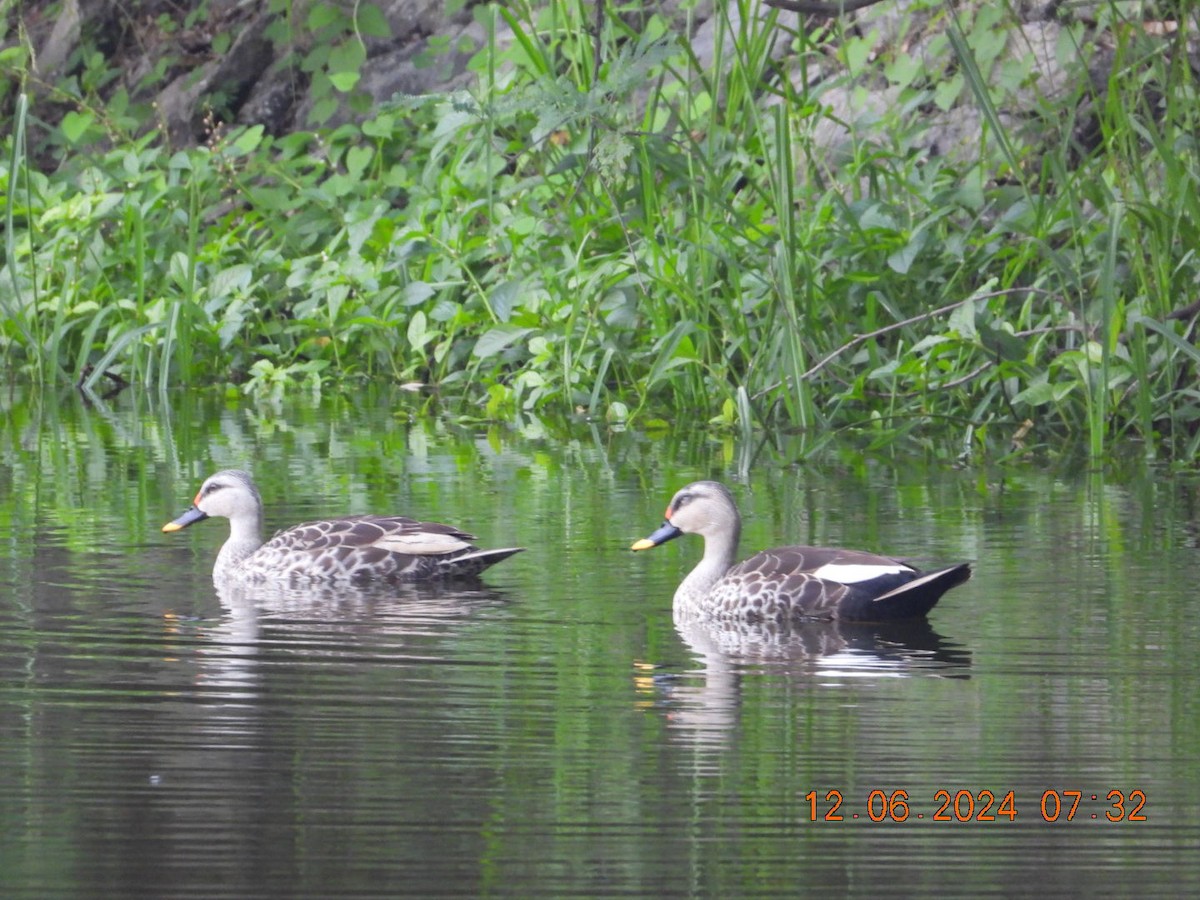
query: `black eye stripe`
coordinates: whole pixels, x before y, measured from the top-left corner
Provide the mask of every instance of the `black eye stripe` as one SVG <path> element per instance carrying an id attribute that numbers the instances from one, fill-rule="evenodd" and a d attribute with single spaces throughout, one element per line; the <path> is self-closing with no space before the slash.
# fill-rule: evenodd
<path id="1" fill-rule="evenodd" d="M 681 508 L 691 502 L 695 497 L 689 493 L 678 496 L 670 508 L 672 513 L 676 512 Z"/>

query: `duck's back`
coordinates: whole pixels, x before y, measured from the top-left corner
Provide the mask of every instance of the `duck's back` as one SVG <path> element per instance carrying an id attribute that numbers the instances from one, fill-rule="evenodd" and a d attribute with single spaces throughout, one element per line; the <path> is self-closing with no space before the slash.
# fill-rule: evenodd
<path id="1" fill-rule="evenodd" d="M 783 546 L 762 551 L 733 566 L 712 588 L 705 601 L 707 615 L 716 618 L 744 618 L 750 621 L 782 622 L 809 619 L 849 618 L 850 611 L 910 582 L 919 575 L 918 570 L 900 560 L 855 550 L 801 546 Z"/>
<path id="2" fill-rule="evenodd" d="M 381 580 L 402 581 L 427 579 L 444 569 L 447 574 L 465 574 L 447 570 L 448 561 L 474 553 L 473 535 L 447 525 L 423 522 L 403 516 L 358 515 L 303 523 L 279 532 L 236 567 L 238 576 L 247 579 L 299 579 L 354 582 Z"/>

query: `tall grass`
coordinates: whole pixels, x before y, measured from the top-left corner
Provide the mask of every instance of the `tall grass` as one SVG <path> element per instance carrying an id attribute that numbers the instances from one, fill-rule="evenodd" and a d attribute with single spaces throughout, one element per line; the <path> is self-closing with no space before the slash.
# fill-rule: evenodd
<path id="1" fill-rule="evenodd" d="M 216 129 L 209 145 L 174 152 L 109 117 L 101 145 L 82 131 L 40 133 L 40 141 L 70 150 L 50 178 L 29 169 L 25 107 L 13 119 L 5 200 L 4 359 L 12 371 L 48 381 L 68 377 L 92 386 L 110 375 L 160 390 L 201 383 L 260 393 L 378 378 L 425 384 L 467 416 L 501 420 L 576 413 L 617 423 L 708 423 L 717 432 L 808 434 L 814 447 L 844 431 L 1002 455 L 1014 449 L 1055 451 L 1081 443 L 1099 461 L 1120 441 L 1139 439 L 1150 454 L 1192 455 L 1200 429 L 1193 336 L 1165 316 L 1187 302 L 1199 278 L 1195 81 L 1186 61 L 1188 22 L 1165 41 L 1114 26 L 1115 63 L 1107 85 L 1047 105 L 1034 142 L 1000 113 L 1031 76 L 1003 6 L 931 7 L 925 31 L 945 36 L 945 71 L 906 56 L 905 43 L 871 44 L 870 26 L 793 31 L 756 0 L 716 5 L 714 59 L 703 64 L 676 24 L 640 8 L 551 0 L 493 7 L 489 20 L 513 36 L 489 40 L 475 61 L 473 88 L 452 96 L 399 98 L 354 125 L 272 139 L 259 129 Z M 975 153 L 931 158 L 921 142 L 928 110 L 977 110 L 983 134 Z M 891 89 L 888 108 L 840 119 L 830 99 L 867 83 Z M 795 74 L 836 55 L 844 64 L 814 81 Z M 1092 116 L 1096 143 L 1080 146 L 1074 113 Z"/>
<path id="2" fill-rule="evenodd" d="M 21 253 L 18 244 L 17 210 L 23 191 L 25 203 L 23 214 L 33 207 L 29 174 L 25 166 L 26 152 L 26 127 L 28 112 L 28 97 L 23 92 L 18 94 L 9 151 L 5 195 L 5 280 L 0 292 L 0 307 L 4 312 L 7 329 L 15 340 L 28 347 L 35 347 L 41 342 L 37 331 L 41 320 L 35 313 L 37 306 L 37 277 L 23 279 L 24 268 L 18 263 Z M 48 374 L 40 364 L 29 368 L 29 372 L 38 382 L 46 382 Z"/>

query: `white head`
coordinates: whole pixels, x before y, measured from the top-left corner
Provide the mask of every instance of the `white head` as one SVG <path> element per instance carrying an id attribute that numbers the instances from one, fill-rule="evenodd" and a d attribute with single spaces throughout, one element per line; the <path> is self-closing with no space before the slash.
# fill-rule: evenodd
<path id="1" fill-rule="evenodd" d="M 235 518 L 249 514 L 258 515 L 262 506 L 261 497 L 249 473 L 242 470 L 229 469 L 218 472 L 206 479 L 194 500 L 195 507 L 207 515 Z"/>
<path id="2" fill-rule="evenodd" d="M 740 518 L 733 495 L 725 485 L 714 481 L 699 481 L 684 487 L 674 495 L 667 509 L 665 518 L 683 533 L 694 533 L 706 536 L 716 533 L 726 533 L 732 529 L 740 530 Z"/>
<path id="3" fill-rule="evenodd" d="M 246 522 L 257 530 L 262 508 L 260 495 L 250 475 L 246 471 L 229 469 L 220 471 L 207 478 L 194 499 L 192 507 L 177 518 L 163 527 L 164 531 L 177 531 L 210 516 L 225 517 L 237 522 Z"/>
<path id="4" fill-rule="evenodd" d="M 634 544 L 633 549 L 642 550 L 658 545 L 686 533 L 701 534 L 705 539 L 720 538 L 719 544 L 735 546 L 740 536 L 740 517 L 732 494 L 723 484 L 713 481 L 697 481 L 677 491 L 667 507 L 663 526 L 647 538 Z"/>
<path id="5" fill-rule="evenodd" d="M 712 481 L 700 481 L 687 485 L 675 494 L 666 510 L 664 524 L 649 536 L 632 545 L 632 550 L 646 550 L 688 533 L 700 534 L 704 539 L 704 556 L 678 587 L 673 598 L 676 614 L 689 614 L 702 604 L 712 588 L 733 565 L 740 536 L 741 521 L 733 496 L 725 485 Z"/>

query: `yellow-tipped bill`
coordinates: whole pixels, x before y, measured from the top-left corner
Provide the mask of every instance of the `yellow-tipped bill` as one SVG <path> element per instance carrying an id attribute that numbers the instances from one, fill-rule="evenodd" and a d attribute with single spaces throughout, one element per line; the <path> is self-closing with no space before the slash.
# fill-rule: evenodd
<path id="1" fill-rule="evenodd" d="M 684 533 L 666 520 L 663 525 L 648 537 L 638 541 L 631 546 L 631 550 L 638 551 L 649 549 L 680 536 Z"/>
<path id="2" fill-rule="evenodd" d="M 209 516 L 197 507 L 193 506 L 176 518 L 162 527 L 162 531 L 168 533 L 177 531 L 208 517 Z"/>

